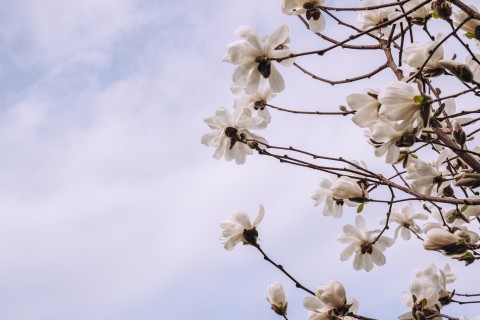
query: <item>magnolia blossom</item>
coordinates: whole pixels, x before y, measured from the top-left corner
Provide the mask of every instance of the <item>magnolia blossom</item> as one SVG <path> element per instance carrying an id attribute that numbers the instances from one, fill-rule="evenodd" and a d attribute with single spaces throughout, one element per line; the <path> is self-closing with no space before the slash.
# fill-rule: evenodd
<path id="1" fill-rule="evenodd" d="M 234 69 L 233 78 L 234 83 L 244 85 L 247 93 L 251 94 L 255 92 L 259 86 L 261 76 L 268 80 L 271 88 L 273 92 L 280 92 L 285 88 L 284 81 L 282 77 L 271 60 L 276 58 L 287 57 L 291 52 L 287 46 L 289 40 L 288 29 L 287 25 L 282 25 L 275 30 L 270 36 L 258 36 L 252 28 L 247 26 L 243 26 L 238 28 L 235 33 L 244 39 L 239 41 L 234 42 L 228 45 L 228 53 L 224 56 L 223 60 L 238 66 Z M 281 63 L 287 66 L 293 65 L 294 59 L 284 59 Z"/>
<path id="2" fill-rule="evenodd" d="M 431 4 L 427 3 L 407 15 L 412 23 L 419 25 L 424 25 L 429 17 L 431 12 Z M 405 12 L 409 11 L 420 5 L 424 0 L 411 0 L 402 5 Z M 393 14 L 389 15 L 389 21 L 401 14 L 403 13 L 398 11 Z M 405 22 L 404 19 L 401 20 Z"/>
<path id="3" fill-rule="evenodd" d="M 342 243 L 347 243 L 349 244 L 345 250 L 341 253 L 341 261 L 344 261 L 348 259 L 355 253 L 355 257 L 353 263 L 354 270 L 359 270 L 364 269 L 369 272 L 375 263 L 378 266 L 384 265 L 386 261 L 385 257 L 382 252 L 385 251 L 386 247 L 390 247 L 394 243 L 393 239 L 383 236 L 382 236 L 375 242 L 376 234 L 380 233 L 380 230 L 367 230 L 366 227 L 364 218 L 358 214 L 355 219 L 355 226 L 348 224 L 343 227 L 343 233 L 337 237 L 337 240 Z"/>
<path id="4" fill-rule="evenodd" d="M 271 115 L 269 109 L 266 105 L 267 102 L 273 99 L 276 95 L 273 93 L 268 85 L 266 80 L 261 79 L 259 88 L 255 92 L 251 94 L 247 94 L 243 89 L 240 91 L 244 93 L 239 98 L 234 101 L 234 109 L 241 108 L 247 108 L 253 113 L 255 112 L 258 117 L 263 118 L 263 122 L 262 127 L 266 127 L 271 121 Z M 231 91 L 237 92 L 236 90 Z"/>
<path id="5" fill-rule="evenodd" d="M 462 25 L 461 29 L 467 32 L 467 37 L 471 38 L 475 38 L 476 40 L 480 40 L 480 39 L 477 33 L 476 34 L 477 27 L 480 28 L 480 21 L 475 19 L 471 19 L 466 22 L 466 23 Z M 457 10 L 453 15 L 455 20 L 453 25 L 457 26 L 461 24 L 465 20 L 470 18 L 468 14 L 465 11 L 461 10 Z M 477 8 L 473 5 L 469 5 L 470 8 L 477 12 L 479 12 Z"/>
<path id="6" fill-rule="evenodd" d="M 423 245 L 426 250 L 441 250 L 448 249 L 445 247 L 455 247 L 453 251 L 450 253 L 460 253 L 465 251 L 466 247 L 460 243 L 462 239 L 461 237 L 450 232 L 444 229 L 439 228 L 435 228 L 427 231 L 425 241 L 424 239 Z M 457 243 L 460 247 L 456 247 Z"/>
<path id="7" fill-rule="evenodd" d="M 305 13 L 309 24 L 309 28 L 313 33 L 322 32 L 325 28 L 325 19 L 322 11 L 318 9 L 325 4 L 326 0 L 282 0 L 282 13 L 289 15 L 301 15 Z"/>
<path id="8" fill-rule="evenodd" d="M 445 168 L 445 162 L 449 155 L 449 149 L 444 149 L 438 156 L 437 160 L 430 163 L 424 161 L 420 159 L 416 159 L 407 167 L 408 175 L 404 178 L 413 180 L 412 185 L 413 190 L 426 195 L 442 195 L 445 188 L 451 184 L 447 181 L 444 182 L 443 175 L 448 173 Z"/>
<path id="9" fill-rule="evenodd" d="M 364 200 L 368 199 L 368 192 L 361 187 L 358 181 L 352 179 L 348 177 L 343 177 L 342 177 L 335 181 L 331 187 L 331 191 L 334 199 L 350 200 L 356 202 L 364 202 Z"/>
<path id="10" fill-rule="evenodd" d="M 441 33 L 437 35 L 436 40 L 423 43 L 418 43 L 414 42 L 407 48 L 403 52 L 403 57 L 402 61 L 406 63 L 411 67 L 417 69 L 421 68 L 424 64 L 426 62 L 421 74 L 428 77 L 431 76 L 436 76 L 442 74 L 444 69 L 437 61 L 444 59 L 444 50 L 443 46 L 439 46 L 435 51 L 433 51 L 440 42 L 445 37 Z"/>
<path id="11" fill-rule="evenodd" d="M 371 10 L 364 10 L 360 11 L 357 17 L 357 21 L 360 25 L 360 29 L 367 30 L 378 25 L 387 21 L 390 14 L 394 13 L 395 10 L 393 6 Z M 363 7 L 377 6 L 385 4 L 385 0 L 362 0 Z M 390 32 L 390 28 L 391 27 L 387 26 L 380 29 L 377 29 L 376 32 L 379 36 L 388 36 Z"/>
<path id="12" fill-rule="evenodd" d="M 401 210 L 394 206 L 390 215 L 390 221 L 397 223 L 398 225 L 395 230 L 394 235 L 394 239 L 398 238 L 398 233 L 401 232 L 401 237 L 406 240 L 410 240 L 412 231 L 417 234 L 422 233 L 422 229 L 418 225 L 415 220 L 426 220 L 428 217 L 428 215 L 421 213 L 415 213 L 415 209 L 412 203 L 410 203 Z M 385 220 L 381 222 L 384 224 L 387 221 Z"/>
<path id="13" fill-rule="evenodd" d="M 365 136 L 369 139 L 369 143 L 376 148 L 374 153 L 378 157 L 383 157 L 386 153 L 386 162 L 392 164 L 398 161 L 400 153 L 400 146 L 411 146 L 416 138 L 412 133 L 397 130 L 393 123 L 386 121 L 379 120 L 375 121 L 372 121 L 369 126 L 369 130 L 365 131 Z"/>
<path id="14" fill-rule="evenodd" d="M 447 263 L 443 269 L 439 269 L 432 263 L 423 268 L 415 271 L 416 278 L 414 279 L 410 285 L 410 295 L 404 292 L 402 299 L 404 305 L 411 310 L 398 318 L 402 320 L 418 319 L 418 315 L 429 316 L 433 314 L 445 304 L 449 303 L 449 294 L 446 288 L 446 285 L 455 281 L 455 275 L 450 271 L 450 267 Z M 436 317 L 432 319 L 439 320 L 444 319 L 441 317 Z M 413 297 L 415 297 L 415 302 Z"/>
<path id="15" fill-rule="evenodd" d="M 204 119 L 204 121 L 213 131 L 202 136 L 201 141 L 204 145 L 217 147 L 213 157 L 218 160 L 224 156 L 227 161 L 235 160 L 236 164 L 243 164 L 246 159 L 246 155 L 254 153 L 246 143 L 238 141 L 246 138 L 266 142 L 264 138 L 250 132 L 250 129 L 261 129 L 265 127 L 263 118 L 259 117 L 251 117 L 251 113 L 249 109 L 237 108 L 233 114 L 225 108 L 219 108 L 215 113 L 215 115 Z"/>
<path id="16" fill-rule="evenodd" d="M 343 206 L 344 202 L 340 199 L 335 199 L 333 193 L 331 189 L 333 184 L 337 179 L 335 176 L 331 175 L 330 179 L 326 178 L 321 178 L 319 181 L 320 189 L 317 189 L 312 196 L 312 199 L 315 200 L 315 207 L 322 203 L 325 203 L 323 213 L 324 216 L 331 216 L 335 218 L 341 218 L 343 211 Z"/>
<path id="17" fill-rule="evenodd" d="M 343 317 L 350 312 L 356 313 L 358 309 L 358 303 L 355 299 L 351 298 L 347 302 L 345 289 L 342 284 L 334 280 L 330 280 L 328 284 L 318 287 L 314 297 L 306 297 L 303 304 L 306 309 L 309 310 L 308 317 L 309 320 L 323 320 L 340 319 L 353 320 L 353 317 Z"/>
<path id="18" fill-rule="evenodd" d="M 381 104 L 380 111 L 380 115 L 391 121 L 401 121 L 401 122 L 397 129 L 402 130 L 408 129 L 417 118 L 418 121 L 419 112 L 421 108 L 423 99 L 424 99 L 420 93 L 409 84 L 401 81 L 396 81 L 391 83 L 383 90 L 379 93 L 378 100 Z"/>
<path id="19" fill-rule="evenodd" d="M 286 315 L 287 311 L 287 306 L 288 304 L 286 300 L 286 297 L 284 289 L 281 283 L 279 282 L 275 282 L 268 286 L 268 288 L 269 296 L 265 299 L 270 303 L 272 310 L 276 313 L 280 315 Z"/>
<path id="20" fill-rule="evenodd" d="M 260 205 L 259 211 L 253 223 L 250 220 L 249 216 L 245 213 L 241 211 L 235 211 L 230 214 L 230 218 L 225 220 L 220 223 L 220 227 L 222 228 L 222 233 L 221 240 L 225 240 L 224 247 L 226 250 L 231 251 L 237 244 L 241 242 L 245 244 L 256 244 L 258 234 L 256 228 L 260 223 L 263 219 L 264 213 L 264 207 Z"/>
<path id="21" fill-rule="evenodd" d="M 378 91 L 373 89 L 366 89 L 364 93 L 354 93 L 347 96 L 346 99 L 347 103 L 351 109 L 356 111 L 355 115 L 351 119 L 356 125 L 363 128 L 368 126 L 372 121 L 380 119 L 378 112 L 380 107 L 380 103 L 378 101 Z"/>

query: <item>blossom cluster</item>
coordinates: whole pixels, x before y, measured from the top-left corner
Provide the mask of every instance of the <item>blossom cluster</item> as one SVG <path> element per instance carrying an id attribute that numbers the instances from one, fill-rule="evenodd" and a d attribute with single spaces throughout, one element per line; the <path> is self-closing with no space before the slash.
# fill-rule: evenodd
<path id="1" fill-rule="evenodd" d="M 363 161 L 346 161 L 340 157 L 334 160 L 347 165 L 338 168 L 315 166 L 299 161 L 307 167 L 320 168 L 329 175 L 320 179 L 319 186 L 312 196 L 315 206 L 323 205 L 323 216 L 341 219 L 345 207 L 357 207 L 353 224 L 345 224 L 336 241 L 346 245 L 340 255 L 341 262 L 353 258 L 353 269 L 369 271 L 386 264 L 385 252 L 399 237 L 405 240 L 418 239 L 425 250 L 434 251 L 469 265 L 477 260 L 480 237 L 474 225 L 480 218 L 479 195 L 474 189 L 480 186 L 480 173 L 474 162 L 480 163 L 480 146 L 470 149 L 468 143 L 473 138 L 465 132 L 465 128 L 479 119 L 463 117 L 470 112 L 458 111 L 454 98 L 465 93 L 445 95 L 433 83 L 442 75 L 467 88 L 466 92 L 479 96 L 480 80 L 480 42 L 480 21 L 461 9 L 453 10 L 451 2 L 443 0 L 412 0 L 395 4 L 381 0 L 362 0 L 363 10 L 356 8 L 357 26 L 347 25 L 359 33 L 342 42 L 333 42 L 335 47 L 366 34 L 379 42 L 379 49 L 389 54 L 396 45 L 399 64 L 387 57 L 387 64 L 396 76 L 396 80 L 388 82 L 381 88 L 366 88 L 345 97 L 350 112 L 343 106 L 344 115 L 351 114 L 352 123 L 364 130 L 364 135 L 377 157 L 381 157 L 395 168 L 396 173 L 391 179 L 371 171 Z M 234 65 L 231 91 L 238 96 L 233 103 L 233 110 L 219 108 L 214 115 L 203 120 L 213 131 L 202 136 L 202 143 L 216 148 L 214 158 L 243 164 L 253 150 L 262 151 L 260 145 L 269 148 L 265 139 L 253 131 L 267 128 L 272 119 L 269 101 L 285 89 L 285 82 L 277 67 L 294 65 L 295 58 L 312 53 L 295 54 L 289 47 L 290 38 L 287 25 L 281 25 L 269 35 L 259 35 L 249 26 L 237 28 L 236 35 L 242 39 L 228 45 L 228 51 L 223 60 Z M 399 316 L 399 320 L 442 319 L 441 309 L 453 301 L 455 290 L 449 292 L 446 287 L 456 279 L 448 264 L 442 270 L 431 264 L 416 271 L 409 293 L 403 293 L 403 304 L 410 310 Z M 364 319 L 358 315 L 358 302 L 352 298 L 347 300 L 344 286 L 334 279 L 312 292 L 295 282 L 297 286 L 314 295 L 303 300 L 310 320 Z M 272 262 L 260 248 L 257 228 L 265 214 L 262 205 L 253 223 L 245 212 L 237 211 L 221 223 L 223 241 L 226 250 L 231 250 L 239 243 L 256 246 L 268 261 L 292 278 L 281 266 Z M 326 0 L 281 0 L 281 9 L 284 14 L 299 16 L 310 31 L 324 38 L 330 13 Z M 288 304 L 283 286 L 277 281 L 268 286 L 268 302 L 275 313 L 286 318 Z M 387 203 L 388 209 L 380 224 L 384 228 L 367 228 L 367 219 L 371 202 Z M 427 27 L 431 19 L 445 20 L 454 31 L 450 33 L 438 32 L 433 37 Z M 430 40 L 405 42 L 407 31 L 420 26 Z M 463 57 L 455 52 L 449 55 L 447 43 L 456 37 L 468 53 Z M 377 200 L 374 196 L 380 186 L 389 187 L 392 200 Z M 396 192 L 408 194 L 414 198 L 395 200 Z M 459 29 L 465 32 L 462 39 L 456 33 Z M 447 210 L 435 203 L 448 203 Z M 425 152 L 424 146 L 431 146 L 431 153 Z M 470 10 L 479 13 L 477 8 L 471 4 Z M 393 235 L 389 236 L 388 231 L 393 224 Z M 402 172 L 397 169 L 396 164 L 404 166 Z M 400 38 L 402 42 L 400 47 L 395 41 Z M 423 154 L 434 155 L 430 160 Z M 477 45 L 477 49 L 463 41 Z M 419 206 L 408 200 L 416 200 Z M 325 51 L 316 51 L 321 56 Z"/>

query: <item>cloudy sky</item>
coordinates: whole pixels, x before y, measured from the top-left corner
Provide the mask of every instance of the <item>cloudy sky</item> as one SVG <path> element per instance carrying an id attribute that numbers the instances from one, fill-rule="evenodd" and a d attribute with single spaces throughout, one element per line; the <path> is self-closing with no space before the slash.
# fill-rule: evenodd
<path id="1" fill-rule="evenodd" d="M 221 61 L 227 43 L 237 40 L 232 32 L 241 24 L 251 25 L 265 35 L 283 23 L 291 24 L 292 46 L 303 49 L 316 48 L 318 39 L 307 33 L 297 19 L 281 15 L 277 0 L 150 1 L 146 0 L 28 0 L 0 2 L 9 9 L 0 11 L 0 225 L 0 319 L 24 320 L 189 319 L 277 319 L 265 300 L 267 284 L 277 280 L 284 283 L 290 302 L 290 319 L 304 319 L 303 294 L 264 261 L 252 248 L 240 247 L 232 252 L 223 251 L 218 223 L 232 211 L 241 209 L 255 216 L 260 202 L 267 208 L 264 223 L 260 229 L 263 248 L 311 289 L 334 278 L 344 283 L 348 294 L 360 300 L 360 314 L 386 319 L 406 311 L 401 301 L 415 270 L 434 260 L 442 267 L 446 260 L 418 249 L 418 245 L 401 243 L 387 254 L 387 265 L 369 273 L 352 271 L 351 261 L 340 263 L 338 254 L 343 247 L 334 240 L 344 224 L 353 222 L 353 214 L 339 221 L 325 220 L 310 198 L 320 176 L 316 172 L 288 167 L 255 155 L 242 166 L 212 159 L 213 150 L 200 144 L 200 136 L 209 130 L 202 120 L 220 107 L 230 107 L 233 97 L 228 88 L 233 67 Z M 309 148 L 317 152 L 360 159 L 372 155 L 360 132 L 347 120 L 277 114 L 265 134 L 272 142 Z M 333 110 L 344 103 L 345 89 L 304 81 L 307 77 L 293 70 L 285 70 L 288 91 L 276 100 L 280 105 Z M 376 63 L 352 61 L 348 55 L 328 55 L 321 62 L 305 60 L 311 66 L 342 79 L 353 70 L 369 71 Z M 479 271 L 475 265 L 458 277 L 467 292 L 469 275 Z M 453 270 L 463 270 L 462 264 L 452 263 Z M 333 145 L 330 141 L 334 135 L 342 142 Z M 381 165 L 379 159 L 371 159 L 372 166 Z"/>

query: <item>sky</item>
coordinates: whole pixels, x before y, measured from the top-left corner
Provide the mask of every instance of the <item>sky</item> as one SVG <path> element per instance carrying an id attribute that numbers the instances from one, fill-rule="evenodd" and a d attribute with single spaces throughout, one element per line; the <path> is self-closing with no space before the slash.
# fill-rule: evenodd
<path id="1" fill-rule="evenodd" d="M 343 247 L 334 240 L 344 224 L 353 222 L 353 213 L 338 220 L 325 219 L 310 199 L 320 177 L 317 172 L 291 167 L 255 155 L 243 166 L 212 159 L 213 149 L 200 145 L 200 137 L 209 130 L 202 119 L 213 114 L 217 107 L 230 107 L 235 97 L 229 91 L 233 67 L 221 61 L 228 43 L 237 40 L 234 31 L 239 25 L 249 25 L 266 35 L 285 22 L 290 26 L 292 45 L 301 50 L 316 48 L 319 39 L 308 33 L 297 19 L 282 15 L 278 1 L 268 0 L 153 1 L 143 0 L 93 0 L 71 1 L 52 0 L 8 2 L 8 9 L 0 13 L 0 174 L 0 319 L 31 320 L 95 320 L 278 319 L 265 300 L 268 284 L 278 280 L 284 284 L 289 300 L 289 319 L 305 319 L 304 294 L 265 261 L 252 247 L 240 247 L 226 253 L 220 240 L 219 224 L 231 211 L 242 210 L 254 216 L 262 203 L 267 211 L 259 231 L 263 249 L 311 289 L 334 278 L 345 285 L 348 295 L 360 300 L 360 314 L 385 319 L 405 312 L 400 299 L 414 275 L 413 271 L 435 260 L 440 267 L 449 260 L 421 250 L 418 245 L 401 242 L 387 253 L 387 265 L 369 273 L 352 271 L 351 261 L 340 262 L 339 255 Z M 382 161 L 374 157 L 360 130 L 347 119 L 318 118 L 274 113 L 271 127 L 264 131 L 270 142 L 308 148 L 317 152 L 369 160 L 369 166 L 381 168 Z M 295 70 L 282 69 L 288 90 L 274 100 L 281 106 L 335 109 L 344 102 L 345 92 L 359 87 L 322 86 Z M 305 63 L 315 70 L 339 78 L 375 68 L 375 61 L 351 59 L 348 53 L 327 55 L 320 61 L 305 58 Z M 468 279 L 478 272 L 477 264 L 466 269 L 453 260 L 452 267 L 466 291 L 477 289 Z M 464 313 L 473 318 L 475 310 L 472 306 Z M 381 207 L 374 220 L 368 223 L 373 225 L 382 215 Z M 8 0 L 0 0 L 5 8 Z"/>

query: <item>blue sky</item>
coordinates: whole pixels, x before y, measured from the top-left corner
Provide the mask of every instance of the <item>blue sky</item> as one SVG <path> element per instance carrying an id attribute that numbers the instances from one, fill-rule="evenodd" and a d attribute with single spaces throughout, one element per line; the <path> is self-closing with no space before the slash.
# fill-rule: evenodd
<path id="1" fill-rule="evenodd" d="M 283 281 L 290 300 L 290 319 L 303 319 L 307 315 L 301 304 L 304 295 L 275 270 L 265 263 L 252 248 L 237 248 L 232 252 L 225 252 L 219 240 L 220 230 L 218 223 L 234 210 L 243 210 L 255 216 L 260 202 L 267 208 L 264 223 L 260 228 L 263 247 L 311 288 L 335 278 L 345 284 L 348 295 L 358 297 L 361 314 L 374 317 L 405 312 L 401 302 L 401 292 L 406 290 L 415 270 L 435 258 L 442 267 L 446 260 L 402 242 L 387 254 L 387 266 L 365 273 L 352 271 L 351 262 L 339 263 L 339 253 L 342 247 L 334 241 L 344 223 L 352 223 L 352 216 L 336 221 L 323 219 L 320 208 L 314 208 L 310 197 L 320 176 L 316 172 L 286 166 L 255 156 L 243 166 L 212 159 L 213 150 L 200 144 L 200 136 L 209 130 L 202 120 L 220 106 L 230 107 L 233 97 L 228 88 L 233 67 L 221 61 L 227 43 L 237 40 L 232 32 L 241 24 L 252 25 L 264 35 L 287 21 L 291 26 L 292 44 L 300 48 L 314 48 L 316 39 L 307 34 L 295 18 L 282 16 L 278 1 L 256 0 L 169 1 L 123 0 L 44 1 L 23 0 L 9 3 L 8 8 L 0 13 L 0 228 L 0 319 L 31 320 L 162 319 L 277 319 L 265 300 L 267 284 L 277 280 Z M 346 121 L 338 122 L 276 113 L 268 136 L 286 145 L 295 143 L 318 150 L 357 158 L 372 155 L 359 130 Z M 305 86 L 299 82 L 306 77 L 289 69 L 286 78 L 288 91 L 276 100 L 285 105 L 338 105 L 344 103 L 345 88 Z M 319 68 L 340 72 L 371 67 L 367 64 L 360 66 L 331 54 Z M 328 141 L 332 134 L 344 142 L 333 146 Z M 479 270 L 474 266 L 464 273 L 463 283 L 467 282 L 469 274 Z M 382 165 L 378 159 L 370 159 L 374 165 Z M 461 264 L 452 264 L 454 270 L 461 270 Z"/>

